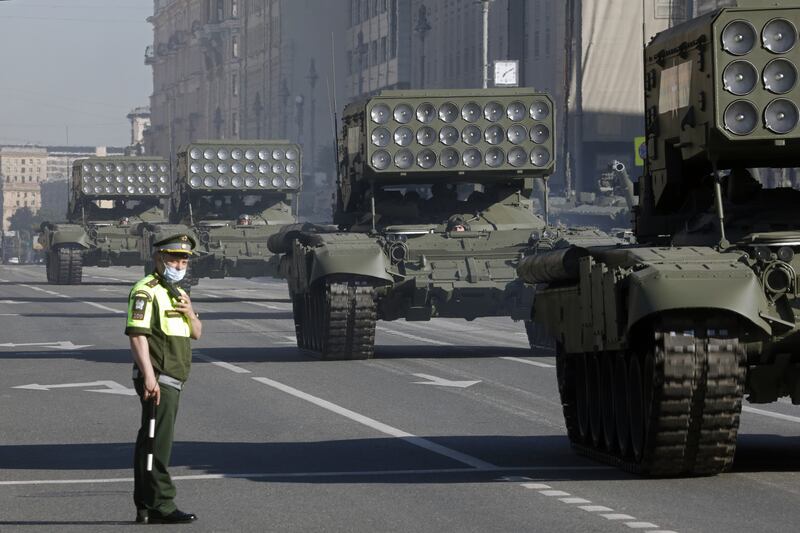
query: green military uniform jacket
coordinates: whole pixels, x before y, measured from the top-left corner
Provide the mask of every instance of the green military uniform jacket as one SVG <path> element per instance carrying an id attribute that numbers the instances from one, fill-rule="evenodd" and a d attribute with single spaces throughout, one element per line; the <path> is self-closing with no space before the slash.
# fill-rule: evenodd
<path id="1" fill-rule="evenodd" d="M 150 274 L 135 284 L 129 295 L 127 316 L 126 335 L 145 335 L 148 339 L 150 358 L 155 371 L 185 382 L 190 372 L 191 356 L 190 337 L 192 332 L 189 318 L 177 311 L 167 289 L 155 274 Z"/>

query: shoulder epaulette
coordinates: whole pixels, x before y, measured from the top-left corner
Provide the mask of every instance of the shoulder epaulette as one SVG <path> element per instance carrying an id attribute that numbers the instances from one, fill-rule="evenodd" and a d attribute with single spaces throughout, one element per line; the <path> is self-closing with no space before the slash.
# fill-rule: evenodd
<path id="1" fill-rule="evenodd" d="M 154 277 L 151 281 L 147 282 L 146 284 L 148 287 L 153 288 L 158 285 L 159 281 L 158 279 Z"/>

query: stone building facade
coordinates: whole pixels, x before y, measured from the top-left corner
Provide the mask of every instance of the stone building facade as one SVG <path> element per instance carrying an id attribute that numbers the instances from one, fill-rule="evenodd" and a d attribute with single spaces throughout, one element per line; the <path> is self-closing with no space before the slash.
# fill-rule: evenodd
<path id="1" fill-rule="evenodd" d="M 335 57 L 337 65 L 345 65 L 342 41 L 346 25 L 346 10 L 331 9 L 331 0 L 155 0 L 155 14 L 149 19 L 154 28 L 154 43 L 146 50 L 145 63 L 152 65 L 154 85 L 151 101 L 151 122 L 147 142 L 149 154 L 173 156 L 179 146 L 198 139 L 286 139 L 303 144 L 307 172 L 315 171 L 319 150 L 325 146 L 331 154 L 333 139 L 329 98 L 335 87 L 332 65 Z M 344 75 L 336 79 L 339 95 L 343 95 Z M 333 166 L 331 155 L 323 164 Z"/>
<path id="2" fill-rule="evenodd" d="M 345 77 L 341 71 L 345 64 L 344 36 L 347 25 L 346 0 L 154 0 L 154 14 L 149 19 L 153 26 L 154 40 L 145 53 L 145 62 L 153 67 L 153 91 L 150 104 L 151 124 L 145 136 L 146 153 L 173 158 L 180 146 L 199 139 L 284 139 L 302 144 L 304 156 L 303 218 L 325 218 L 330 209 L 330 195 L 335 177 L 333 109 L 334 94 L 339 108 L 343 106 Z M 341 2 L 343 9 L 331 8 Z"/>
<path id="3" fill-rule="evenodd" d="M 47 177 L 47 150 L 42 147 L 0 147 L 0 195 L 2 199 L 2 211 L 0 215 L 3 230 L 9 230 L 9 218 L 20 208 L 28 207 L 35 214 L 39 209 L 41 204 L 40 185 Z"/>

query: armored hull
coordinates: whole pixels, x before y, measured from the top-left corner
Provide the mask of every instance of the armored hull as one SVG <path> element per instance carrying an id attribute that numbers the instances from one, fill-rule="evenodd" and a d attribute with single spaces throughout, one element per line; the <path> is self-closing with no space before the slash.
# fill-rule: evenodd
<path id="1" fill-rule="evenodd" d="M 166 220 L 165 209 L 170 190 L 170 176 L 168 162 L 154 158 L 117 157 L 113 158 L 89 158 L 76 161 L 73 167 L 67 223 L 43 222 L 38 241 L 44 251 L 48 283 L 58 284 L 81 284 L 83 266 L 133 266 L 146 264 L 140 253 L 144 226 Z"/>
<path id="2" fill-rule="evenodd" d="M 266 248 L 268 239 L 285 225 L 296 221 L 291 206 L 294 195 L 299 193 L 302 173 L 301 164 L 302 154 L 299 146 L 285 141 L 240 141 L 236 142 L 207 140 L 183 147 L 179 153 L 176 183 L 176 194 L 173 199 L 171 223 L 147 228 L 142 256 L 150 258 L 150 246 L 155 234 L 170 232 L 189 232 L 195 235 L 198 243 L 186 283 L 197 284 L 200 278 L 279 276 L 279 258 Z"/>
<path id="3" fill-rule="evenodd" d="M 374 333 L 376 320 L 394 320 L 425 321 L 441 317 L 473 320 L 480 317 L 506 316 L 516 320 L 528 321 L 534 297 L 534 287 L 525 286 L 516 274 L 516 266 L 529 244 L 531 235 L 543 231 L 544 222 L 530 213 L 529 204 L 514 206 L 495 205 L 473 220 L 468 231 L 448 231 L 444 225 L 390 225 L 377 232 L 343 232 L 334 227 L 290 226 L 270 240 L 270 249 L 284 255 L 282 265 L 294 304 L 298 346 L 317 352 L 323 359 L 368 358 L 374 354 Z M 538 330 L 526 322 L 531 345 L 545 343 Z M 493 217 L 497 211 L 516 220 L 506 228 Z"/>
<path id="4" fill-rule="evenodd" d="M 800 164 L 796 80 L 796 46 L 800 7 L 797 2 L 739 0 L 736 7 L 719 9 L 654 36 L 645 51 L 645 93 L 647 145 L 645 171 L 639 183 L 634 227 L 638 246 L 609 248 L 567 243 L 561 250 L 543 250 L 526 258 L 518 268 L 522 279 L 538 286 L 533 315 L 556 338 L 559 388 L 569 439 L 579 452 L 644 475 L 670 476 L 711 475 L 727 470 L 733 463 L 743 397 L 754 403 L 773 402 L 786 395 L 800 405 L 800 304 L 798 286 L 800 230 L 795 213 L 800 192 L 787 188 L 768 190 L 747 169 L 754 167 L 792 167 Z"/>

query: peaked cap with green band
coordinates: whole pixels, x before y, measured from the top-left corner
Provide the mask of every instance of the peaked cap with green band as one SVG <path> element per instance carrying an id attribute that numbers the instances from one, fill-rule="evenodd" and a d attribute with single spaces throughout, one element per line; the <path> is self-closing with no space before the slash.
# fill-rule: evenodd
<path id="1" fill-rule="evenodd" d="M 193 250 L 196 246 L 196 240 L 191 235 L 183 233 L 178 233 L 165 236 L 158 235 L 156 240 L 153 245 L 153 250 L 155 251 L 168 253 L 193 255 Z"/>

